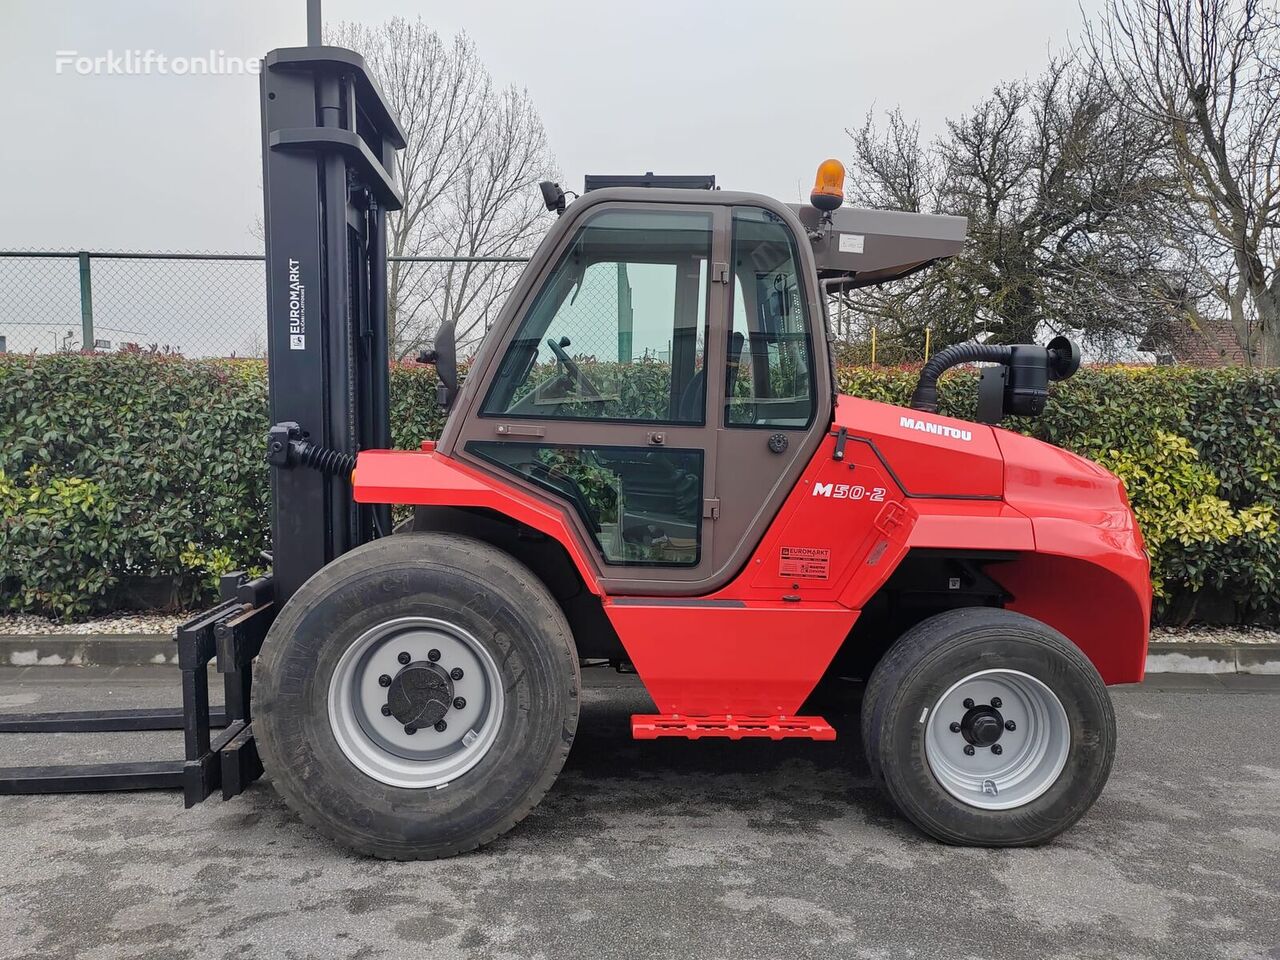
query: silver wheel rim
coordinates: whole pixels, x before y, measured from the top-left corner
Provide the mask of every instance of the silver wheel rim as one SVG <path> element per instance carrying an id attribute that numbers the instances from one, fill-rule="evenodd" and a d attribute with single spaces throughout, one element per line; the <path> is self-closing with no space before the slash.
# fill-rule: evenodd
<path id="1" fill-rule="evenodd" d="M 501 724 L 504 697 L 498 667 L 489 652 L 468 631 L 445 621 L 423 617 L 407 617 L 389 621 L 367 631 L 350 646 L 336 665 L 329 687 L 328 710 L 332 732 L 342 752 L 360 771 L 384 784 L 406 788 L 441 787 L 472 769 L 492 747 Z M 446 673 L 461 670 L 461 677 L 450 677 L 452 692 L 441 730 L 432 724 L 409 733 L 404 722 L 381 712 L 391 693 L 379 677 L 397 678 L 407 666 L 417 667 L 430 663 Z M 454 706 L 462 697 L 463 707 Z"/>
<path id="2" fill-rule="evenodd" d="M 970 806 L 990 810 L 1003 810 L 1024 806 L 1043 794 L 1057 781 L 1067 762 L 1071 743 L 1068 716 L 1056 694 L 1040 680 L 1020 671 L 996 669 L 973 673 L 953 685 L 939 698 L 925 719 L 925 755 L 934 778 L 948 793 Z M 992 744 L 986 740 L 994 734 L 999 736 Z"/>

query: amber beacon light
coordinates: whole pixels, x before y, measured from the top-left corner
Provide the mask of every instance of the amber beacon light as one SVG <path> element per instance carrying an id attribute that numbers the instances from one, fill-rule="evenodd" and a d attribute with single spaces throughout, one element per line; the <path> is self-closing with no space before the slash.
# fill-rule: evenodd
<path id="1" fill-rule="evenodd" d="M 824 212 L 831 212 L 843 204 L 843 186 L 845 175 L 845 168 L 838 159 L 827 159 L 819 165 L 810 198 L 811 205 Z"/>

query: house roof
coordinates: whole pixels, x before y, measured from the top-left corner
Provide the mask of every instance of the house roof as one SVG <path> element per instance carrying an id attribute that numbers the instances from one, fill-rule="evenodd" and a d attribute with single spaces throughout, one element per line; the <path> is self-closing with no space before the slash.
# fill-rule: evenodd
<path id="1" fill-rule="evenodd" d="M 1225 319 L 1203 319 L 1195 323 L 1184 320 L 1169 319 L 1153 323 L 1148 329 L 1137 349 L 1160 354 L 1170 354 L 1177 363 L 1207 367 L 1245 365 L 1246 352 L 1240 347 L 1230 322 Z"/>

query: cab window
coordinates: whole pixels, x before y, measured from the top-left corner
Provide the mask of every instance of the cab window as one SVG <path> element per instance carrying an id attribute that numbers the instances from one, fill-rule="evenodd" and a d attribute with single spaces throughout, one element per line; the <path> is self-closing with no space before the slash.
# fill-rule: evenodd
<path id="1" fill-rule="evenodd" d="M 471 441 L 466 450 L 496 466 L 525 479 L 568 502 L 579 515 L 608 565 L 692 567 L 700 561 L 704 468 L 702 450 L 594 445 Z"/>
<path id="2" fill-rule="evenodd" d="M 736 207 L 733 212 L 733 320 L 729 333 L 725 394 L 725 423 L 739 427 L 806 427 L 811 422 L 815 404 L 813 353 L 804 290 L 800 280 L 798 252 L 790 228 L 772 212 L 755 207 Z"/>
<path id="3" fill-rule="evenodd" d="M 606 210 L 594 215 L 580 228 L 543 285 L 509 345 L 481 411 L 489 416 L 594 420 L 636 420 L 660 423 L 702 423 L 705 419 L 706 378 L 703 370 L 712 220 L 708 213 Z"/>

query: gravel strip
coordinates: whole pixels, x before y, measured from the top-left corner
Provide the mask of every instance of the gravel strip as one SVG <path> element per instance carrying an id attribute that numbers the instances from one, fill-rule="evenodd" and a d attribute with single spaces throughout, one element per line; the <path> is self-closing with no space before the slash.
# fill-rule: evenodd
<path id="1" fill-rule="evenodd" d="M 170 636 L 179 624 L 192 616 L 193 612 L 165 614 L 130 612 L 74 623 L 61 623 L 32 615 L 12 615 L 0 617 L 0 636 L 25 635 L 135 635 L 153 634 Z M 1280 630 L 1257 627 L 1196 626 L 1185 627 L 1156 627 L 1151 631 L 1151 642 L 1159 643 L 1249 644 L 1253 645 L 1280 644 Z"/>
<path id="2" fill-rule="evenodd" d="M 1257 627 L 1234 627 L 1195 625 L 1181 628 L 1165 627 L 1152 628 L 1150 639 L 1152 643 L 1189 643 L 1262 645 L 1269 644 L 1280 644 L 1280 630 Z"/>
<path id="3" fill-rule="evenodd" d="M 29 636 L 136 635 L 152 634 L 171 636 L 178 625 L 192 616 L 191 612 L 170 614 L 127 612 L 75 623 L 61 623 L 41 617 L 28 615 L 11 615 L 0 617 L 0 636 L 25 635 Z"/>

